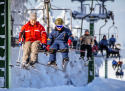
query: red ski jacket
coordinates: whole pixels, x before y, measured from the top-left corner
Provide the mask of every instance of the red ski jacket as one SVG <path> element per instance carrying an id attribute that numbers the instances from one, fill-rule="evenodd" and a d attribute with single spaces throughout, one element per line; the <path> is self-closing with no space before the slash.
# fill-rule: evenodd
<path id="1" fill-rule="evenodd" d="M 31 41 L 32 42 L 39 40 L 42 44 L 43 43 L 47 44 L 47 35 L 45 30 L 43 26 L 38 22 L 36 22 L 36 23 L 33 27 L 30 23 L 30 20 L 28 23 L 23 26 L 19 34 L 19 43 L 21 40 L 21 38 L 23 42 Z"/>

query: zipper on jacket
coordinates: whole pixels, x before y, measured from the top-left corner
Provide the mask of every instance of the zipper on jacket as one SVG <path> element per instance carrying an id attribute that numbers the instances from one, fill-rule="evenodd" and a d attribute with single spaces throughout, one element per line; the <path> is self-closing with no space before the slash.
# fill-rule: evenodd
<path id="1" fill-rule="evenodd" d="M 65 38 L 65 34 L 64 32 L 63 41 Z"/>

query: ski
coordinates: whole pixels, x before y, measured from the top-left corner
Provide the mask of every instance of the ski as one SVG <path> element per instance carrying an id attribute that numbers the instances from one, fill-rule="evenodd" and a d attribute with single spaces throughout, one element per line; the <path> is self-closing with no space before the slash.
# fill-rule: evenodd
<path id="1" fill-rule="evenodd" d="M 37 72 L 41 73 L 41 71 L 37 70 L 38 69 L 31 67 L 33 66 L 29 66 L 29 69 L 32 69 L 36 71 Z"/>
<path id="2" fill-rule="evenodd" d="M 29 66 L 29 69 L 32 69 L 36 71 L 37 72 L 42 73 L 40 71 L 35 68 L 34 68 L 31 66 Z M 21 64 L 21 62 L 17 61 L 18 64 Z"/>
<path id="3" fill-rule="evenodd" d="M 36 64 L 44 65 L 45 66 L 53 68 L 60 71 L 64 71 L 63 70 L 58 68 L 58 67 L 49 66 L 49 65 L 37 62 Z"/>
<path id="4" fill-rule="evenodd" d="M 22 69 L 35 73 L 37 73 L 29 69 L 25 69 L 18 66 L 16 66 L 10 63 L 9 65 L 12 69 L 13 67 L 16 68 Z"/>
<path id="5" fill-rule="evenodd" d="M 66 60 L 65 63 L 63 67 L 63 69 L 59 69 L 58 67 L 49 66 L 49 65 L 37 62 L 35 63 L 38 64 L 42 65 L 53 68 L 60 71 L 65 72 L 66 70 L 66 66 L 67 68 L 68 62 Z M 32 69 L 40 73 L 42 73 L 40 71 L 36 69 L 31 66 L 29 66 L 29 69 Z M 17 62 L 20 64 L 21 64 L 19 61 Z"/>

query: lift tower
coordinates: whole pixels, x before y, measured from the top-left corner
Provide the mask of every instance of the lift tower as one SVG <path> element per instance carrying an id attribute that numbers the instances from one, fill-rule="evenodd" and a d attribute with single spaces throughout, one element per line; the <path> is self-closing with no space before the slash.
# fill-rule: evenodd
<path id="1" fill-rule="evenodd" d="M 11 22 L 10 13 L 10 0 L 1 0 L 0 3 L 0 88 L 10 88 L 11 86 L 11 70 L 9 66 L 10 60 L 11 60 L 10 55 L 11 46 L 10 48 L 11 45 L 11 29 L 10 24 L 11 24 L 10 20 Z"/>

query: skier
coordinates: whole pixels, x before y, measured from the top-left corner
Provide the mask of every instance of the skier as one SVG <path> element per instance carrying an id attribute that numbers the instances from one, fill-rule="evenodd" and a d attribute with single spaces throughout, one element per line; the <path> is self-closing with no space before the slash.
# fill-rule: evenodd
<path id="1" fill-rule="evenodd" d="M 98 43 L 96 39 L 96 36 L 94 36 L 94 44 L 92 48 L 92 51 L 94 55 L 97 55 L 98 51 Z"/>
<path id="2" fill-rule="evenodd" d="M 121 69 L 117 69 L 116 74 L 117 79 L 119 75 L 121 79 L 124 75 L 124 71 L 123 73 L 122 69 L 120 70 Z"/>
<path id="3" fill-rule="evenodd" d="M 109 43 L 110 47 L 113 46 L 113 49 L 116 41 L 116 39 L 114 37 L 114 35 L 111 35 L 113 36 L 109 39 Z"/>
<path id="4" fill-rule="evenodd" d="M 86 48 L 87 50 L 87 60 L 88 62 L 92 54 L 92 47 L 94 43 L 93 37 L 89 34 L 89 30 L 86 30 L 84 36 L 83 34 L 79 40 L 81 41 L 81 50 L 84 51 L 85 51 Z M 84 61 L 85 53 L 85 52 L 81 52 L 81 57 Z"/>
<path id="5" fill-rule="evenodd" d="M 48 40 L 46 50 L 47 48 L 47 52 L 48 50 L 50 55 L 49 59 L 49 63 L 48 61 L 47 65 L 55 67 L 57 67 L 56 60 L 56 51 L 59 50 L 61 51 L 63 60 L 62 61 L 64 66 L 65 66 L 64 64 L 66 61 L 67 65 L 69 60 L 68 54 L 69 50 L 68 49 L 68 44 L 70 47 L 72 43 L 74 38 L 73 37 L 72 33 L 71 33 L 70 29 L 64 27 L 63 24 L 64 23 L 62 19 L 61 18 L 57 18 L 59 19 L 56 19 L 55 24 L 56 25 L 54 30 L 52 30 L 52 31 L 49 35 L 48 39 L 46 40 Z"/>
<path id="6" fill-rule="evenodd" d="M 117 66 L 121 68 L 121 67 L 123 63 L 123 62 L 119 60 L 117 64 Z"/>
<path id="7" fill-rule="evenodd" d="M 99 43 L 102 55 L 103 57 L 103 48 L 107 49 L 106 50 L 106 55 L 107 53 L 106 57 L 108 58 L 109 54 L 108 49 L 108 42 L 105 35 L 104 35 L 102 40 L 99 42 L 101 43 Z"/>
<path id="8" fill-rule="evenodd" d="M 124 73 L 121 68 L 120 75 L 121 79 L 124 75 Z"/>
<path id="9" fill-rule="evenodd" d="M 37 20 L 37 15 L 34 11 L 34 13 L 30 13 L 30 17 L 28 23 L 23 26 L 19 34 L 19 43 L 20 47 L 24 42 L 23 52 L 23 56 L 21 64 L 22 69 L 23 68 L 28 68 L 30 66 L 34 67 L 35 62 L 36 60 L 36 56 L 38 53 L 38 46 L 40 45 L 44 48 L 42 49 L 46 49 L 47 39 L 47 35 L 44 28 Z M 30 56 L 30 60 L 29 58 Z"/>
<path id="10" fill-rule="evenodd" d="M 115 59 L 112 61 L 112 66 L 114 69 L 114 71 L 117 66 L 117 63 Z"/>

